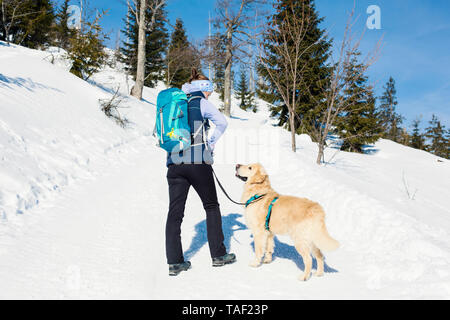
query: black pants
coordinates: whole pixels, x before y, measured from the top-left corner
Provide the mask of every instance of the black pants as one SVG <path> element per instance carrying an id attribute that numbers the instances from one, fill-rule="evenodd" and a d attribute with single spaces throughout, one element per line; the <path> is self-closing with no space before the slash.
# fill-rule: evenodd
<path id="1" fill-rule="evenodd" d="M 222 256 L 226 254 L 226 249 L 223 243 L 224 237 L 222 227 L 222 220 L 211 166 L 206 164 L 183 164 L 179 165 L 172 165 L 168 167 L 167 177 L 169 188 L 169 193 L 170 203 L 166 226 L 166 254 L 168 264 L 175 264 L 184 262 L 181 240 L 181 225 L 184 215 L 185 205 L 190 186 L 192 186 L 200 197 L 206 212 L 207 234 L 211 257 L 213 258 Z"/>

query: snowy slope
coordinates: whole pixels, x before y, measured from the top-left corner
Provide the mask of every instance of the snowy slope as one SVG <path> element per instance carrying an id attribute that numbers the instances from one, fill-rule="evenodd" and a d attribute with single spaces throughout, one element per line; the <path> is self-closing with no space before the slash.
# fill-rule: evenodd
<path id="1" fill-rule="evenodd" d="M 342 248 L 326 256 L 326 275 L 322 278 L 313 278 L 305 283 L 296 280 L 304 265 L 288 237 L 277 237 L 273 264 L 254 269 L 247 267 L 253 253 L 252 239 L 242 216 L 242 208 L 232 204 L 219 192 L 227 248 L 238 255 L 238 263 L 222 268 L 212 268 L 207 247 L 205 217 L 200 200 L 193 190 L 189 196 L 182 232 L 185 255 L 193 264 L 193 269 L 175 278 L 168 278 L 164 250 L 164 230 L 168 201 L 163 152 L 155 147 L 151 136 L 154 120 L 154 105 L 159 88 L 144 90 L 144 103 L 128 97 L 124 102 L 123 113 L 133 122 L 128 129 L 122 129 L 100 111 L 98 100 L 109 97 L 118 88 L 125 95 L 131 85 L 121 71 L 107 68 L 86 83 L 67 72 L 67 67 L 49 64 L 48 53 L 12 46 L 0 45 L 0 298 L 45 298 L 244 299 L 425 298 L 450 298 L 450 209 L 450 163 L 427 153 L 382 140 L 375 144 L 368 155 L 344 153 L 330 147 L 325 155 L 330 164 L 321 167 L 315 166 L 316 147 L 306 135 L 297 136 L 298 150 L 295 154 L 290 151 L 290 133 L 274 126 L 263 101 L 257 114 L 248 113 L 234 107 L 227 132 L 217 146 L 215 170 L 233 197 L 239 199 L 243 183 L 234 177 L 234 164 L 260 161 L 267 167 L 273 187 L 279 192 L 310 198 L 321 203 L 327 212 L 327 223 L 330 234 L 341 242 Z M 218 97 L 213 95 L 211 101 L 219 106 Z"/>

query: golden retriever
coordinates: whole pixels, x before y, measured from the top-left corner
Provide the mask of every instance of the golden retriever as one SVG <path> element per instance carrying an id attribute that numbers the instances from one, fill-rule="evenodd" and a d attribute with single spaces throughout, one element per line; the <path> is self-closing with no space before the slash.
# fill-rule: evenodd
<path id="1" fill-rule="evenodd" d="M 249 266 L 256 267 L 261 266 L 261 259 L 265 263 L 271 263 L 274 250 L 274 235 L 277 234 L 290 236 L 294 242 L 296 249 L 302 257 L 305 267 L 304 272 L 299 279 L 305 281 L 309 279 L 311 272 L 312 264 L 311 251 L 317 261 L 317 270 L 314 276 L 324 276 L 324 259 L 322 251 L 331 251 L 339 248 L 339 243 L 328 234 L 325 224 L 325 212 L 319 204 L 304 198 L 280 195 L 272 189 L 267 173 L 260 164 L 242 165 L 237 164 L 236 169 L 236 176 L 245 182 L 244 190 L 241 200 L 244 204 L 255 195 L 264 195 L 263 197 L 248 205 L 245 210 L 245 216 L 246 222 L 254 237 L 255 257 Z M 269 231 L 267 231 L 265 225 L 269 207 L 271 203 L 278 196 L 278 200 L 273 205 L 269 225 Z"/>

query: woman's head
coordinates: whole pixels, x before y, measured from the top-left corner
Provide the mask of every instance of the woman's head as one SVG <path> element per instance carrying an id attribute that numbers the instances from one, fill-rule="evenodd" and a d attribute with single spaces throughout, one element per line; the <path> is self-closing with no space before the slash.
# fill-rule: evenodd
<path id="1" fill-rule="evenodd" d="M 191 76 L 189 80 L 189 83 L 192 83 L 193 81 L 200 80 L 208 80 L 209 82 L 209 78 L 199 73 L 197 69 L 196 68 L 192 68 L 191 72 Z"/>
<path id="2" fill-rule="evenodd" d="M 214 90 L 212 82 L 205 76 L 199 73 L 197 69 L 192 67 L 191 76 L 188 82 L 198 87 L 200 91 L 202 91 L 206 98 L 208 98 Z"/>

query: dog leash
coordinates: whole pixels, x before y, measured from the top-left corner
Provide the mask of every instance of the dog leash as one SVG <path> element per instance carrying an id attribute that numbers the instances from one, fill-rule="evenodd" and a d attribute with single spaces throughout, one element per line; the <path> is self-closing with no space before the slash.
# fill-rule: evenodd
<path id="1" fill-rule="evenodd" d="M 243 203 L 237 202 L 232 199 L 231 198 L 226 191 L 218 178 L 214 170 L 211 165 L 213 174 L 220 188 L 228 199 L 232 202 L 238 205 L 244 206 L 248 206 L 249 205 L 248 201 L 245 203 Z M 251 203 L 253 203 L 260 200 L 265 196 L 263 195 L 253 200 Z"/>

